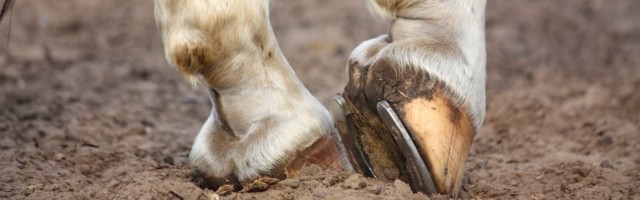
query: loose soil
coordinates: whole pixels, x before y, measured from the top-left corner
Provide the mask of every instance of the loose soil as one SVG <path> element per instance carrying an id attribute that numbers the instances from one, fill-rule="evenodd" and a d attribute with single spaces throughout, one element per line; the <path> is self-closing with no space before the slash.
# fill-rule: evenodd
<path id="1" fill-rule="evenodd" d="M 25 1 L 16 2 L 12 18 L 11 35 L 7 46 L 8 20 L 0 24 L 0 199 L 215 199 L 219 197 L 223 199 L 428 199 L 426 195 L 412 193 L 406 183 L 398 181 L 389 183 L 372 180 L 350 172 L 330 169 L 308 168 L 299 178 L 284 180 L 265 192 L 218 195 L 211 190 L 198 188 L 191 180 L 187 156 L 196 133 L 208 115 L 210 105 L 205 93 L 192 87 L 164 61 L 160 38 L 153 19 L 153 2 L 146 0 L 116 1 Z M 487 115 L 484 125 L 475 139 L 468 160 L 461 197 L 481 199 L 640 199 L 640 41 L 640 4 L 634 1 L 610 0 L 541 1 L 511 0 L 488 2 L 486 27 L 488 56 Z M 335 93 L 341 92 L 346 83 L 346 57 L 359 42 L 383 33 L 387 28 L 368 14 L 362 1 L 324 0 L 306 0 L 288 1 L 274 0 L 271 4 L 272 22 L 283 51 L 304 84 L 326 105 Z"/>

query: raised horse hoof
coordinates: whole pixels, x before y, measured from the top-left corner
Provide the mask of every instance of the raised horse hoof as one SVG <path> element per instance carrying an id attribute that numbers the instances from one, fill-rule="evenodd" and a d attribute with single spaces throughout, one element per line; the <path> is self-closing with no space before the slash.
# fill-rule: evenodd
<path id="1" fill-rule="evenodd" d="M 355 63 L 350 66 L 350 80 L 343 95 L 335 97 L 332 106 L 332 111 L 342 144 L 355 171 L 374 178 L 391 181 L 397 179 L 410 183 L 414 191 L 429 194 L 450 194 L 455 198 L 460 189 L 470 145 L 475 134 L 470 117 L 462 106 L 458 106 L 446 95 L 448 90 L 443 83 L 431 80 L 427 73 L 408 70 L 399 72 L 386 63 L 381 63 L 373 67 L 361 67 Z"/>

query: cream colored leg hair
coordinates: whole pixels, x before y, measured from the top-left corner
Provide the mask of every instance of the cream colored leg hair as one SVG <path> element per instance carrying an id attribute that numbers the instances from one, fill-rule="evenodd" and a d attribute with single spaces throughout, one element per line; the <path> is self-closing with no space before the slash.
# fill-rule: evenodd
<path id="1" fill-rule="evenodd" d="M 199 132 L 189 157 L 192 165 L 210 176 L 223 177 L 234 174 L 242 181 L 267 173 L 276 168 L 296 153 L 309 146 L 315 141 L 329 133 L 332 129 L 333 123 L 327 110 L 309 92 L 298 79 L 279 48 L 268 18 L 268 0 L 155 0 L 155 16 L 157 25 L 161 31 L 167 60 L 190 81 L 209 88 L 211 101 L 214 107 L 209 118 Z"/>

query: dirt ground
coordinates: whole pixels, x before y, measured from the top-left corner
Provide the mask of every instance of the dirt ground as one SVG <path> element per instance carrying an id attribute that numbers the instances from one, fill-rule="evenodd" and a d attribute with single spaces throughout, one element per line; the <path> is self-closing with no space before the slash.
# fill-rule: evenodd
<path id="1" fill-rule="evenodd" d="M 202 91 L 193 88 L 164 61 L 160 38 L 153 19 L 153 2 L 148 0 L 109 1 L 68 0 L 62 1 L 18 0 L 13 13 L 10 42 L 6 45 L 9 26 L 8 19 L 0 25 L 0 199 L 212 199 L 217 196 L 210 190 L 198 188 L 189 178 L 187 155 L 196 133 L 206 118 L 210 109 L 209 101 Z M 462 197 L 480 199 L 640 199 L 640 20 L 640 4 L 634 1 L 614 0 L 573 0 L 553 1 L 505 0 L 490 1 L 487 10 L 487 46 L 488 50 L 487 115 L 484 125 L 472 146 L 463 185 Z M 273 0 L 271 14 L 274 27 L 283 51 L 306 86 L 325 104 L 346 85 L 345 63 L 347 55 L 359 42 L 383 33 L 386 28 L 368 14 L 362 1 L 324 0 Z M 383 183 L 344 171 L 309 168 L 300 178 L 285 180 L 265 192 L 228 194 L 224 199 L 428 199 L 424 194 L 413 194 L 404 182 Z"/>

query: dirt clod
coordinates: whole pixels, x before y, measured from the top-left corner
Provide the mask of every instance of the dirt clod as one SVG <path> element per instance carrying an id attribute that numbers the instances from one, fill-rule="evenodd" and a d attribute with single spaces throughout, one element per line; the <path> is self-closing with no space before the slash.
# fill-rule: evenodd
<path id="1" fill-rule="evenodd" d="M 298 178 L 294 178 L 292 179 L 286 179 L 282 181 L 278 182 L 280 183 L 278 184 L 286 187 L 289 187 L 294 189 L 298 187 L 300 183 L 300 180 Z"/>
<path id="2" fill-rule="evenodd" d="M 216 190 L 216 194 L 223 196 L 231 194 L 235 189 L 235 186 L 230 184 L 226 184 L 221 186 Z"/>
<path id="3" fill-rule="evenodd" d="M 354 189 L 360 189 L 365 187 L 366 186 L 366 182 L 363 180 L 364 178 L 362 175 L 358 174 L 354 174 L 350 176 L 344 181 L 344 184 L 345 188 Z"/>
<path id="4" fill-rule="evenodd" d="M 403 194 L 412 193 L 412 191 L 409 185 L 406 183 L 399 180 L 395 180 L 394 183 L 395 188 L 398 192 Z"/>
<path id="5" fill-rule="evenodd" d="M 271 185 L 276 184 L 279 180 L 275 178 L 267 177 L 259 177 L 259 178 L 244 184 L 242 189 L 241 192 L 258 192 L 268 190 Z"/>

